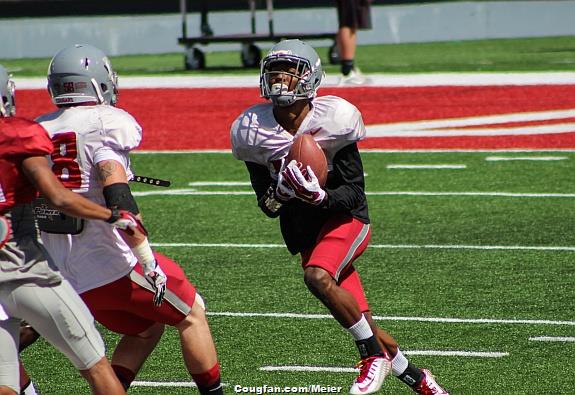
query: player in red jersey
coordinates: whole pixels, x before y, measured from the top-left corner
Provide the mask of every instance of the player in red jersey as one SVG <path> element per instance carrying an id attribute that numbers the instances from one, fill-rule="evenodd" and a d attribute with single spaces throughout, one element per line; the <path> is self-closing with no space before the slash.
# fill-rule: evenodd
<path id="1" fill-rule="evenodd" d="M 0 394 L 20 394 L 20 389 L 18 352 L 20 323 L 23 319 L 33 324 L 37 331 L 60 351 L 65 354 L 88 382 L 94 394 L 126 394 L 105 356 L 104 344 L 94 325 L 94 321 L 86 306 L 68 283 L 60 274 L 38 238 L 38 230 L 34 219 L 32 203 L 38 192 L 42 193 L 52 206 L 68 214 L 84 218 L 112 222 L 119 226 L 128 226 L 118 213 L 91 202 L 67 190 L 52 173 L 46 155 L 50 153 L 53 146 L 45 130 L 38 123 L 14 117 L 13 86 L 4 68 L 0 66 L 0 273 Z"/>
<path id="2" fill-rule="evenodd" d="M 231 127 L 232 150 L 235 157 L 245 162 L 260 207 L 267 216 L 279 217 L 282 235 L 289 251 L 293 254 L 300 254 L 304 273 L 304 280 L 310 292 L 322 302 L 341 326 L 353 336 L 361 357 L 360 372 L 350 389 L 350 394 L 367 394 L 379 391 L 387 374 L 392 373 L 419 394 L 448 394 L 436 382 L 428 370 L 420 369 L 409 363 L 392 337 L 374 324 L 359 276 L 352 263 L 367 249 L 371 233 L 362 162 L 357 143 L 366 133 L 360 112 L 352 104 L 337 96 L 315 97 L 323 75 L 320 58 L 313 48 L 300 40 L 285 40 L 275 45 L 262 62 L 260 78 L 261 95 L 272 102 L 251 106 L 239 116 Z M 310 168 L 301 169 L 295 161 L 282 164 L 295 138 L 303 134 L 310 134 L 325 152 L 329 171 L 326 184 L 322 187 Z"/>

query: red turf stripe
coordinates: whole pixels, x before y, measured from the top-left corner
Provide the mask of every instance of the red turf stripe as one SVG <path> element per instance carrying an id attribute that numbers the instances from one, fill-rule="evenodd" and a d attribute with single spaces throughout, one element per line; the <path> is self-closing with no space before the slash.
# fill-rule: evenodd
<path id="1" fill-rule="evenodd" d="M 501 86 L 463 87 L 459 86 L 390 88 L 371 87 L 343 89 L 328 88 L 320 89 L 320 95 L 333 94 L 345 98 L 356 105 L 362 112 L 366 124 L 372 124 L 492 115 L 521 112 L 559 110 L 575 108 L 575 85 L 548 85 L 544 86 Z M 141 148 L 158 150 L 209 149 L 229 149 L 229 127 L 240 111 L 260 101 L 258 89 L 237 88 L 167 89 L 121 89 L 118 106 L 131 112 L 144 128 L 144 141 Z M 463 148 L 467 149 L 518 148 L 575 148 L 575 140 L 572 134 L 563 135 L 486 137 L 370 139 L 364 143 L 373 148 L 414 149 Z M 54 109 L 46 90 L 18 90 L 18 115 L 32 118 Z"/>

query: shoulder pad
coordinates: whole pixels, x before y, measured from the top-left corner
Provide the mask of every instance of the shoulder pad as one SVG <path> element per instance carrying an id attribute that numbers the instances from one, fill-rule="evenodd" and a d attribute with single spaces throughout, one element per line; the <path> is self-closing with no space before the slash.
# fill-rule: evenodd
<path id="1" fill-rule="evenodd" d="M 356 106 L 344 99 L 336 96 L 322 96 L 313 101 L 315 109 L 314 120 L 314 125 L 309 125 L 312 129 L 316 124 L 320 131 L 314 136 L 318 141 L 335 139 L 355 142 L 364 138 L 366 133 L 361 114 Z"/>
<path id="2" fill-rule="evenodd" d="M 230 135 L 233 156 L 237 159 L 262 164 L 267 166 L 269 162 L 285 155 L 294 138 L 280 127 L 273 116 L 272 110 L 273 106 L 269 103 L 263 103 L 251 107 L 238 116 L 231 126 Z"/>
<path id="3" fill-rule="evenodd" d="M 13 117 L 9 118 L 0 118 L 0 156 L 15 155 L 39 156 L 48 155 L 53 151 L 53 145 L 46 131 L 41 125 L 36 122 L 22 118 Z"/>
<path id="4" fill-rule="evenodd" d="M 99 113 L 102 124 L 102 128 L 104 137 L 103 141 L 103 145 L 111 148 L 115 150 L 128 151 L 137 148 L 141 142 L 142 136 L 142 129 L 133 116 L 121 109 L 105 105 L 100 108 Z"/>

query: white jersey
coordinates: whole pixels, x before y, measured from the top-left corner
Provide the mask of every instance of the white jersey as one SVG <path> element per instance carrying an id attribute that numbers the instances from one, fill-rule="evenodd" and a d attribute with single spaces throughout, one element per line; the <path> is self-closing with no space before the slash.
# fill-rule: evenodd
<path id="1" fill-rule="evenodd" d="M 42 116 L 37 119 L 48 132 L 56 148 L 51 157 L 54 172 L 65 186 L 98 204 L 105 206 L 103 188 L 97 177 L 96 164 L 104 160 L 115 160 L 123 165 L 129 178 L 133 175 L 130 169 L 129 152 L 140 144 L 142 133 L 141 127 L 131 115 L 120 109 L 106 105 L 79 106 L 62 109 Z M 137 260 L 116 229 L 103 221 L 93 220 L 85 220 L 83 231 L 77 235 L 41 233 L 42 240 L 64 277 L 68 279 L 78 293 L 84 292 L 112 282 L 129 273 Z"/>
<path id="2" fill-rule="evenodd" d="M 311 110 L 306 116 L 295 135 L 291 134 L 280 126 L 273 115 L 273 105 L 270 103 L 256 104 L 245 111 L 232 123 L 231 134 L 232 152 L 236 159 L 257 163 L 268 167 L 271 175 L 275 177 L 277 171 L 273 163 L 286 157 L 294 139 L 301 134 L 311 134 L 325 152 L 329 169 L 331 169 L 333 157 L 341 148 L 365 138 L 366 133 L 361 114 L 357 108 L 346 100 L 336 96 L 324 96 L 313 99 Z"/>

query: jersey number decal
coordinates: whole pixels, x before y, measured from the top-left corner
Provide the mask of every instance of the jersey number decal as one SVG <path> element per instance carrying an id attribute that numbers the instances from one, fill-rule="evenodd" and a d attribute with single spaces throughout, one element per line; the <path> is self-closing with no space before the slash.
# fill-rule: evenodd
<path id="1" fill-rule="evenodd" d="M 54 135 L 52 141 L 54 145 L 54 149 L 51 154 L 51 159 L 53 163 L 52 169 L 54 173 L 59 179 L 65 187 L 72 189 L 76 188 L 80 188 L 82 183 L 80 166 L 77 161 L 78 156 L 77 145 L 77 140 L 76 133 L 72 132 L 66 132 Z"/>

